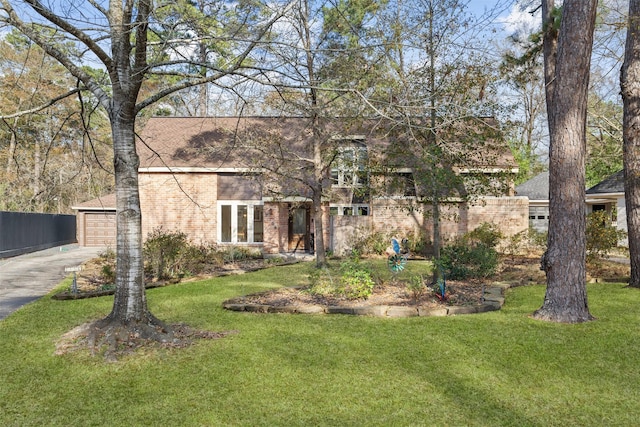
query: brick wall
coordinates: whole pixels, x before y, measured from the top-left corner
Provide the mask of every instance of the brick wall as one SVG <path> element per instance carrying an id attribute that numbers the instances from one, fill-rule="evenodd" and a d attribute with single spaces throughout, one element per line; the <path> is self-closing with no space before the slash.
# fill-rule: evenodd
<path id="1" fill-rule="evenodd" d="M 187 234 L 194 243 L 216 242 L 217 218 L 216 200 L 217 196 L 217 181 L 216 174 L 189 173 L 183 174 L 159 173 L 139 174 L 140 198 L 142 214 L 142 227 L 143 239 L 156 228 L 162 226 L 165 231 L 173 231 L 178 230 Z"/>
<path id="2" fill-rule="evenodd" d="M 288 221 L 289 219 L 288 204 L 275 202 L 264 202 L 264 241 L 263 252 L 267 254 L 275 254 L 287 251 L 288 243 Z"/>
<path id="3" fill-rule="evenodd" d="M 154 173 L 139 175 L 143 238 L 154 229 L 161 226 L 168 231 L 179 230 L 186 233 L 195 243 L 215 242 L 217 226 L 217 179 L 215 174 L 182 174 Z M 472 230 L 484 222 L 496 223 L 505 235 L 512 235 L 528 228 L 528 199 L 524 197 L 487 197 L 464 208 L 457 206 L 443 206 L 441 210 L 442 238 L 448 239 Z M 372 202 L 371 216 L 366 220 L 343 220 L 332 227 L 329 223 L 328 206 L 325 206 L 324 225 L 326 247 L 331 250 L 331 242 L 340 249 L 344 244 L 345 236 L 337 236 L 343 226 L 346 234 L 352 235 L 356 226 L 392 234 L 404 235 L 426 230 L 431 235 L 431 216 L 429 212 L 424 213 L 421 209 L 411 209 L 406 200 L 398 199 L 377 199 Z M 289 207 L 288 203 L 264 202 L 264 252 L 273 254 L 288 251 L 288 233 Z"/>
<path id="4" fill-rule="evenodd" d="M 528 199 L 524 197 L 486 197 L 472 204 L 464 205 L 443 205 L 440 209 L 441 233 L 443 239 L 447 240 L 472 230 L 484 222 L 497 224 L 504 235 L 509 236 L 528 229 Z M 430 208 L 426 207 L 426 212 L 421 209 L 411 209 L 407 201 L 400 199 L 379 199 L 374 201 L 372 212 L 372 230 L 400 235 L 404 235 L 417 232 L 421 229 L 427 230 L 428 235 L 432 235 L 432 217 Z"/>

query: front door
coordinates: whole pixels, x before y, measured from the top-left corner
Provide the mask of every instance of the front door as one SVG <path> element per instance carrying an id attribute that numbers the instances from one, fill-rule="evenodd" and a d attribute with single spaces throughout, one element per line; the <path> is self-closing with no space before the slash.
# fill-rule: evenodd
<path id="1" fill-rule="evenodd" d="M 305 207 L 299 207 L 291 210 L 289 220 L 289 251 L 296 252 L 301 251 L 303 252 L 308 250 L 309 240 L 309 210 Z"/>

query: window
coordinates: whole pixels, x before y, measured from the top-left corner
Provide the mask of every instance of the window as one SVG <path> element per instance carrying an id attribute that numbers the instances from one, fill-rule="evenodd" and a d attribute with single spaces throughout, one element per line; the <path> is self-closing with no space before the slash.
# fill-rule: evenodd
<path id="1" fill-rule="evenodd" d="M 369 215 L 369 205 L 353 204 L 355 205 L 334 205 L 330 206 L 330 215 L 337 216 L 365 216 Z"/>
<path id="2" fill-rule="evenodd" d="M 416 188 L 413 173 L 409 172 L 394 172 L 385 176 L 385 193 L 390 196 L 411 197 L 416 197 Z"/>
<path id="3" fill-rule="evenodd" d="M 253 202 L 220 201 L 218 207 L 218 230 L 219 242 L 224 243 L 259 243 L 263 242 L 263 206 Z"/>
<path id="4" fill-rule="evenodd" d="M 367 149 L 359 144 L 354 144 L 350 146 L 339 147 L 338 151 L 338 155 L 331 170 L 330 175 L 331 181 L 333 185 L 347 187 L 354 187 L 366 185 L 368 182 L 368 177 L 366 168 L 368 160 Z"/>

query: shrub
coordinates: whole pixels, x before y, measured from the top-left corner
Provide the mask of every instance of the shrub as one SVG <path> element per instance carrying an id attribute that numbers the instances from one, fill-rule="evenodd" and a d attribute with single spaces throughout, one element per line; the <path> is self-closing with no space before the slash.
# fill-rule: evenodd
<path id="1" fill-rule="evenodd" d="M 440 260 L 437 263 L 445 274 L 447 278 L 454 279 L 477 278 L 482 278 L 487 277 L 495 273 L 498 263 L 497 251 L 480 243 L 469 245 L 467 242 L 459 241 L 442 248 Z"/>
<path id="2" fill-rule="evenodd" d="M 342 263 L 340 267 L 341 275 L 340 279 L 341 287 L 341 291 L 348 299 L 366 299 L 372 294 L 375 283 L 368 268 L 367 268 L 356 259 L 352 259 Z"/>
<path id="3" fill-rule="evenodd" d="M 594 261 L 602 258 L 609 254 L 618 245 L 618 241 L 626 236 L 625 232 L 611 225 L 609 214 L 605 211 L 594 211 L 587 216 L 586 231 L 586 255 L 588 261 Z"/>
<path id="4" fill-rule="evenodd" d="M 534 229 L 530 228 L 509 237 L 503 241 L 502 250 L 505 254 L 515 258 L 516 255 L 539 254 L 543 253 L 546 249 L 547 241 L 547 232 L 540 232 Z"/>
<path id="5" fill-rule="evenodd" d="M 530 243 L 535 247 L 539 248 L 542 252 L 546 251 L 547 246 L 548 232 L 541 232 L 534 229 L 529 229 L 528 237 Z"/>
<path id="6" fill-rule="evenodd" d="M 431 241 L 428 235 L 422 231 L 417 232 L 409 233 L 406 236 L 408 242 L 408 246 L 409 252 L 413 254 L 417 254 L 426 255 L 428 251 L 431 247 Z"/>
<path id="7" fill-rule="evenodd" d="M 332 275 L 329 269 L 326 266 L 320 269 L 313 267 L 309 275 L 310 285 L 308 292 L 313 295 L 335 295 L 337 292 L 337 286 L 333 279 Z"/>
<path id="8" fill-rule="evenodd" d="M 233 263 L 239 261 L 250 259 L 255 259 L 262 258 L 262 253 L 258 250 L 251 248 L 236 246 L 229 246 L 222 249 L 223 258 L 225 263 Z"/>
<path id="9" fill-rule="evenodd" d="M 365 265 L 361 264 L 357 257 L 353 257 L 346 261 L 340 264 L 339 273 L 335 273 L 336 279 L 329 268 L 325 267 L 321 269 L 313 268 L 309 275 L 311 285 L 309 286 L 308 292 L 315 295 L 334 296 L 343 296 L 349 299 L 366 299 L 371 295 L 375 284 L 371 272 Z"/>
<path id="10" fill-rule="evenodd" d="M 414 301 L 417 302 L 420 298 L 425 292 L 427 288 L 425 284 L 425 278 L 421 275 L 411 275 L 406 285 L 408 290 L 411 294 Z"/>
<path id="11" fill-rule="evenodd" d="M 528 239 L 528 232 L 529 231 L 525 230 L 520 232 L 509 237 L 503 249 L 505 254 L 509 255 L 513 258 L 523 252 L 525 245 Z"/>
<path id="12" fill-rule="evenodd" d="M 103 252 L 99 254 L 100 263 L 102 264 L 100 270 L 99 280 L 105 285 L 111 285 L 115 284 L 116 272 L 116 256 L 115 252 L 110 247 Z"/>
<path id="13" fill-rule="evenodd" d="M 375 254 L 380 255 L 384 254 L 390 243 L 390 238 L 386 233 L 378 232 L 372 232 L 366 229 L 358 228 L 354 234 L 353 239 L 352 249 L 363 255 Z"/>
<path id="14" fill-rule="evenodd" d="M 148 235 L 143 248 L 145 258 L 148 264 L 149 273 L 154 277 L 161 279 L 165 279 L 177 276 L 177 261 L 180 253 L 185 251 L 190 244 L 185 233 L 177 231 L 165 231 L 160 227 L 155 229 Z"/>
<path id="15" fill-rule="evenodd" d="M 496 248 L 503 236 L 498 226 L 492 223 L 485 222 L 473 230 L 465 234 L 464 238 L 472 243 L 478 243 L 482 244 L 487 247 L 492 248 Z"/>

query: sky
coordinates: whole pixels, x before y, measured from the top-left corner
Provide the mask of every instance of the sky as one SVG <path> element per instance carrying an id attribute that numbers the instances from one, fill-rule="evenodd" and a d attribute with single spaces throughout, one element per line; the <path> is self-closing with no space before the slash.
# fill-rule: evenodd
<path id="1" fill-rule="evenodd" d="M 541 17 L 539 9 L 536 13 L 531 13 L 532 7 L 521 8 L 517 0 L 470 0 L 468 6 L 468 11 L 477 16 L 481 16 L 484 12 L 493 14 L 497 13 L 497 17 L 493 19 L 493 25 L 495 30 L 508 36 L 518 31 L 529 32 L 538 28 L 541 23 Z"/>

